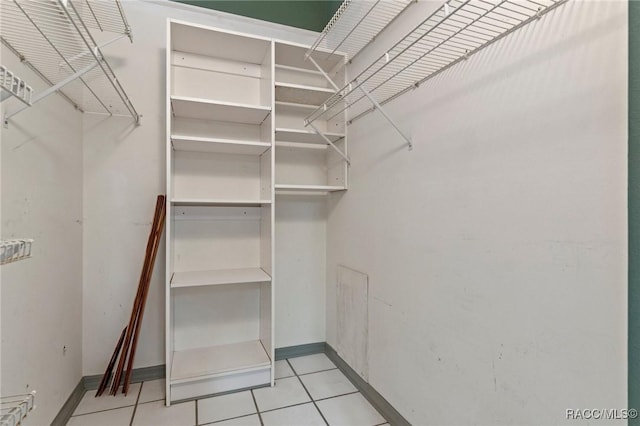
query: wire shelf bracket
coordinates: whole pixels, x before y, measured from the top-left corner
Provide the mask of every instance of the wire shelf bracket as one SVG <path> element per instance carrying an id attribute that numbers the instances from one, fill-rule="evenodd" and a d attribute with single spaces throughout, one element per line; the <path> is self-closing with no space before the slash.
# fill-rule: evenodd
<path id="1" fill-rule="evenodd" d="M 16 239 L 12 240 L 0 240 L 0 265 L 4 265 L 10 263 L 29 258 L 31 257 L 32 249 L 33 239 Z"/>
<path id="2" fill-rule="evenodd" d="M 412 149 L 412 142 L 384 110 L 383 105 L 418 87 L 426 81 L 462 61 L 466 60 L 486 47 L 528 24 L 538 20 L 544 15 L 567 2 L 569 0 L 447 0 L 390 48 L 367 66 L 308 116 L 304 119 L 307 127 L 320 118 L 329 120 L 348 109 L 350 113 L 347 125 L 378 109 Z M 330 55 L 339 50 L 348 53 L 350 62 L 356 56 L 408 7 L 408 2 L 353 0 L 345 0 L 325 29 L 307 53 L 306 57 L 323 49 L 331 49 Z M 370 101 L 373 106 L 360 102 L 364 99 Z"/>
<path id="3" fill-rule="evenodd" d="M 27 85 L 25 81 L 10 71 L 5 67 L 0 65 L 0 87 L 2 90 L 0 94 L 0 102 L 13 96 L 14 97 L 24 103 L 25 105 L 30 106 L 31 104 L 33 90 L 31 86 Z"/>
<path id="4" fill-rule="evenodd" d="M 22 422 L 29 413 L 36 408 L 35 403 L 35 398 L 36 392 L 32 391 L 31 393 L 18 395 L 4 396 L 0 398 L 1 409 L 0 420 L 0 426 L 17 426 L 22 423 Z"/>
<path id="5" fill-rule="evenodd" d="M 4 118 L 5 126 L 10 118 L 56 91 L 80 111 L 117 116 L 131 116 L 139 124 L 140 116 L 129 98 L 102 52 L 103 48 L 125 37 L 132 41 L 132 33 L 119 0 L 61 0 L 39 1 L 8 0 L 0 2 L 0 42 L 20 58 L 21 62 L 32 70 L 50 86 L 38 94 L 34 94 L 25 105 L 7 112 Z M 105 32 L 101 39 L 107 39 L 106 33 L 117 33 L 116 37 L 98 45 L 91 31 Z"/>

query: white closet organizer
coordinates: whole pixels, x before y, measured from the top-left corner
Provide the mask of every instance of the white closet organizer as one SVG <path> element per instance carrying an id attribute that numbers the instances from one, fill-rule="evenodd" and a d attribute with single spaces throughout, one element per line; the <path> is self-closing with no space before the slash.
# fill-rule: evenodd
<path id="1" fill-rule="evenodd" d="M 105 46 L 126 37 L 132 40 L 131 31 L 119 0 L 61 0 L 39 1 L 8 0 L 0 2 L 0 41 L 51 87 L 39 93 L 29 93 L 27 97 L 15 96 L 25 104 L 6 111 L 3 120 L 6 124 L 10 118 L 56 91 L 80 111 L 114 115 L 132 116 L 138 124 L 140 117 L 102 52 Z M 30 90 L 29 86 L 23 86 L 23 90 Z"/>
<path id="2" fill-rule="evenodd" d="M 348 158 L 345 119 L 344 113 L 328 119 L 316 120 L 315 126 L 321 133 L 304 126 L 304 118 L 336 92 L 329 79 L 345 84 L 345 57 L 341 55 L 332 55 L 327 57 L 326 52 L 320 50 L 315 60 L 327 71 L 327 75 L 316 69 L 312 63 L 305 60 L 306 46 L 275 42 L 275 156 L 276 160 L 275 173 L 275 189 L 278 194 L 284 193 L 293 194 L 324 193 L 347 190 Z"/>
<path id="3" fill-rule="evenodd" d="M 424 82 L 516 30 L 539 19 L 546 13 L 563 4 L 568 0 L 449 0 L 423 20 L 396 43 L 357 74 L 312 112 L 306 117 L 305 124 L 311 126 L 319 120 L 329 120 L 343 114 L 345 110 L 350 109 L 350 123 L 375 110 L 379 110 L 412 148 L 411 140 L 387 114 L 381 106 L 419 86 Z M 312 57 L 318 50 L 318 46 L 328 47 L 334 54 L 345 52 L 351 60 L 410 4 L 407 0 L 394 2 L 346 0 L 329 23 L 307 54 Z"/>
<path id="4" fill-rule="evenodd" d="M 274 46 L 273 41 L 171 20 L 168 24 L 167 75 L 167 192 L 168 196 L 166 296 L 166 344 L 167 376 L 166 403 L 226 391 L 274 384 L 273 309 L 274 150 L 273 145 L 274 72 L 273 67 Z"/>

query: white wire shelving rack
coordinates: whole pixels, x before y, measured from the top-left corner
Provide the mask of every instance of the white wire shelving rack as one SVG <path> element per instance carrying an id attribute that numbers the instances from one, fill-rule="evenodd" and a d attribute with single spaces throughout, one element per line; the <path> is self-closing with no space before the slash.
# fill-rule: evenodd
<path id="1" fill-rule="evenodd" d="M 102 52 L 105 46 L 126 37 L 132 40 L 131 30 L 119 0 L 1 0 L 0 5 L 0 41 L 51 87 L 31 95 L 30 104 L 34 104 L 56 91 L 80 111 L 105 114 L 131 116 L 138 124 L 139 115 Z M 9 119 L 30 105 L 23 105 L 5 112 L 4 122 Z M 107 40 L 99 44 L 94 36 Z"/>
<path id="2" fill-rule="evenodd" d="M 33 239 L 14 239 L 12 240 L 0 240 L 0 265 L 10 263 L 29 258 L 31 257 Z"/>
<path id="3" fill-rule="evenodd" d="M 30 412 L 36 408 L 35 403 L 35 396 L 36 392 L 32 391 L 31 393 L 11 396 L 3 396 L 0 400 L 1 407 L 0 420 L 0 426 L 16 426 L 20 424 Z"/>
<path id="4" fill-rule="evenodd" d="M 379 110 L 412 149 L 412 142 L 381 106 L 418 87 L 427 80 L 471 56 L 500 39 L 543 16 L 569 0 L 448 0 L 354 77 L 343 87 L 339 89 L 305 119 L 305 125 L 317 129 L 313 124 L 317 119 L 330 119 L 351 108 L 348 124 L 375 110 Z M 353 58 L 406 8 L 397 5 L 394 9 L 388 1 L 346 0 L 307 54 L 311 55 L 320 45 L 329 44 L 337 51 L 343 49 Z"/>

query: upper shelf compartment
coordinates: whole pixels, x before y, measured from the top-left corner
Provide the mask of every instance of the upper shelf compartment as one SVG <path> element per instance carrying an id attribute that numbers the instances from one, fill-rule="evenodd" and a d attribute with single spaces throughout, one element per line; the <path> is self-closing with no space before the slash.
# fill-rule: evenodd
<path id="1" fill-rule="evenodd" d="M 48 84 L 50 88 L 32 96 L 31 105 L 57 91 L 80 111 L 116 115 L 131 115 L 138 123 L 140 117 L 100 49 L 123 37 L 131 38 L 131 31 L 119 0 L 95 0 L 89 1 L 71 0 L 32 1 L 8 0 L 0 2 L 0 32 L 2 43 Z M 29 106 L 25 104 L 19 108 L 7 111 L 6 120 Z M 107 41 L 98 45 L 92 31 L 106 34 L 94 34 Z M 116 37 L 110 40 L 106 33 L 115 33 Z"/>
<path id="2" fill-rule="evenodd" d="M 174 106 L 174 112 L 177 116 L 176 99 L 198 99 L 201 104 L 224 106 L 234 109 L 242 108 L 247 112 L 252 109 L 262 119 L 231 119 L 236 122 L 259 123 L 264 119 L 270 110 L 273 95 L 272 54 L 272 42 L 265 39 L 242 36 L 227 32 L 213 31 L 201 26 L 170 20 L 171 30 L 170 52 L 171 56 L 171 95 Z M 198 116 L 191 114 L 187 117 L 211 120 L 228 121 L 224 116 L 205 114 Z"/>
<path id="3" fill-rule="evenodd" d="M 382 105 L 415 88 L 431 77 L 465 59 L 510 33 L 533 21 L 568 0 L 449 0 L 428 16 L 390 48 L 367 66 L 305 119 L 308 125 L 321 117 L 328 119 L 350 107 L 350 121 L 354 120 L 374 110 L 368 102 L 360 102 L 367 98 L 375 105 L 374 101 Z M 329 47 L 333 50 L 347 52 L 351 55 L 349 59 L 356 55 L 404 10 L 408 1 L 392 2 L 379 1 L 375 2 L 351 0 L 345 1 L 308 53 L 313 56 L 320 47 Z M 398 7 L 392 8 L 395 2 Z"/>

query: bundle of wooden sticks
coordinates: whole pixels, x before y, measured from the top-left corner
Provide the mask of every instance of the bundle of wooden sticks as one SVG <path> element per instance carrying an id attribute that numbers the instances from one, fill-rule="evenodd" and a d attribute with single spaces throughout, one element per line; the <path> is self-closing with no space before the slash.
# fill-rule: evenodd
<path id="1" fill-rule="evenodd" d="M 164 195 L 158 195 L 156 205 L 154 218 L 147 245 L 145 257 L 136 296 L 128 325 L 123 329 L 95 396 L 101 396 L 108 387 L 116 361 L 119 361 L 111 382 L 110 395 L 116 395 L 122 381 L 124 395 L 128 392 L 138 339 L 153 270 L 166 215 L 166 204 Z M 126 363 L 126 373 L 122 376 L 125 370 Z"/>

